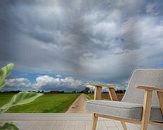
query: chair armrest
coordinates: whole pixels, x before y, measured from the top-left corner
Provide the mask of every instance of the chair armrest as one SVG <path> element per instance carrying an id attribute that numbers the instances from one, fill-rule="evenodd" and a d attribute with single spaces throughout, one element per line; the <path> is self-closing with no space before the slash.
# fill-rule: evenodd
<path id="1" fill-rule="evenodd" d="M 162 103 L 163 99 L 163 89 L 158 87 L 153 87 L 149 86 L 151 87 L 147 86 L 138 86 L 137 89 L 141 89 L 145 90 L 145 94 L 145 98 L 144 103 L 147 102 L 148 104 L 149 101 L 145 101 L 148 100 L 150 100 L 151 100 L 151 99 L 152 97 L 152 93 L 153 91 L 157 91 L 157 94 L 160 106 L 162 114 L 163 114 L 163 101 Z M 149 94 L 151 95 L 149 97 L 147 96 L 146 95 Z M 150 105 L 151 103 L 151 101 L 150 101 Z"/>
<path id="2" fill-rule="evenodd" d="M 163 116 L 163 92 L 157 91 L 157 95 L 158 97 L 161 110 Z"/>
<path id="3" fill-rule="evenodd" d="M 101 93 L 102 87 L 105 87 L 109 89 L 109 93 L 111 100 L 115 101 L 119 101 L 118 100 L 117 96 L 115 92 L 115 87 L 114 86 L 101 84 L 91 83 L 92 84 L 88 84 L 95 87 L 94 101 L 95 100 L 101 100 Z"/>
<path id="4" fill-rule="evenodd" d="M 137 89 L 142 89 L 148 91 L 156 91 L 163 92 L 163 89 L 158 87 L 146 86 L 138 86 Z"/>

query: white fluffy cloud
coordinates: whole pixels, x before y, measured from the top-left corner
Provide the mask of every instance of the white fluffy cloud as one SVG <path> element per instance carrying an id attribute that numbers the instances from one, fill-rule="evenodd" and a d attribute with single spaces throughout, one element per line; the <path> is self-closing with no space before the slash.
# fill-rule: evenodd
<path id="1" fill-rule="evenodd" d="M 79 80 L 73 79 L 75 78 L 70 77 L 60 78 L 62 77 L 55 78 L 48 75 L 42 75 L 44 76 L 40 76 L 36 78 L 36 82 L 35 83 L 31 83 L 28 79 L 24 78 L 19 78 L 7 79 L 6 82 L 6 86 L 9 87 L 13 87 L 11 88 L 17 87 L 15 88 L 20 88 L 20 90 L 23 88 L 27 88 L 33 90 L 37 90 L 44 89 L 44 87 L 49 87 L 49 86 L 55 89 L 56 87 L 60 87 L 62 90 L 62 87 L 69 88 L 71 88 L 75 90 L 76 89 L 81 85 L 81 81 Z"/>
<path id="2" fill-rule="evenodd" d="M 12 87 L 13 86 L 20 87 L 24 86 L 22 87 L 30 87 L 31 85 L 30 81 L 28 79 L 24 78 L 13 78 L 11 79 L 7 79 L 6 82 L 6 86 L 8 86 Z"/>
<path id="3" fill-rule="evenodd" d="M 75 78 L 69 77 L 62 78 L 60 77 L 56 78 L 46 75 L 42 75 L 44 76 L 37 77 L 36 80 L 36 84 L 34 84 L 34 87 L 38 89 L 44 86 L 59 86 L 71 88 L 76 88 L 80 86 L 81 85 L 81 81 L 79 80 L 73 79 Z"/>

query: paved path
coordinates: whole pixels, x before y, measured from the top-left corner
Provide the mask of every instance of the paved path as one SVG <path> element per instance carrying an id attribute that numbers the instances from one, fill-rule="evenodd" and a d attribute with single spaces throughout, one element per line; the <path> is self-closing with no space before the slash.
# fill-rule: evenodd
<path id="1" fill-rule="evenodd" d="M 86 99 L 86 95 L 85 94 L 81 94 L 73 103 L 69 108 L 66 113 L 85 113 L 86 112 L 85 105 Z"/>

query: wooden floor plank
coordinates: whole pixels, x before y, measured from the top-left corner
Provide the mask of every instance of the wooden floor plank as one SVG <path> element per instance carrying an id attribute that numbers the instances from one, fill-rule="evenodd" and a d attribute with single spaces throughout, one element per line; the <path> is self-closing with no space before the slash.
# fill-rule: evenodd
<path id="1" fill-rule="evenodd" d="M 0 116 L 0 123 L 8 122 L 12 122 L 16 124 L 20 129 L 21 130 L 90 130 L 91 128 L 92 115 L 87 113 L 81 113 L 83 114 L 77 113 L 40 113 L 32 114 L 34 113 L 28 114 L 23 114 L 25 113 L 20 114 L 10 113 L 5 113 Z M 121 130 L 121 126 L 120 125 L 116 125 L 115 121 L 110 120 L 102 118 L 99 118 L 97 129 L 98 130 Z"/>

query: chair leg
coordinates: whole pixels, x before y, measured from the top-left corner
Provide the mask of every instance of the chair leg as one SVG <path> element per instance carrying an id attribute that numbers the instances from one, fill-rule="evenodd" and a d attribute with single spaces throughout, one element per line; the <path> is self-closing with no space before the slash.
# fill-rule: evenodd
<path id="1" fill-rule="evenodd" d="M 152 95 L 152 91 L 151 90 L 149 91 L 145 91 L 144 100 L 143 112 L 141 126 L 141 130 L 147 130 L 149 122 L 151 109 Z"/>
<path id="2" fill-rule="evenodd" d="M 127 130 L 127 126 L 126 126 L 125 122 L 121 121 L 122 126 L 124 130 Z"/>
<path id="3" fill-rule="evenodd" d="M 147 130 L 148 126 L 148 124 L 145 124 L 145 123 L 141 125 L 141 130 Z"/>
<path id="4" fill-rule="evenodd" d="M 92 129 L 92 130 L 96 130 L 96 129 L 98 118 L 95 114 L 94 112 L 93 116 Z"/>

